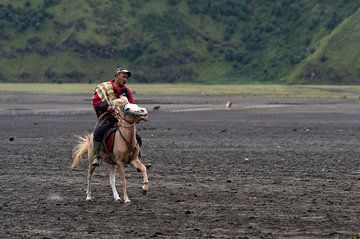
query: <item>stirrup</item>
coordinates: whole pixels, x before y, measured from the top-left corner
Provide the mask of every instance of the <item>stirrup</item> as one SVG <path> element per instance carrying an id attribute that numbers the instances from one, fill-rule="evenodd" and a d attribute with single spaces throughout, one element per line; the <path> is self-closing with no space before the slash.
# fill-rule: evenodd
<path id="1" fill-rule="evenodd" d="M 92 166 L 97 167 L 98 165 L 99 167 L 101 163 L 101 159 L 97 156 L 94 156 L 93 163 L 92 161 Z"/>

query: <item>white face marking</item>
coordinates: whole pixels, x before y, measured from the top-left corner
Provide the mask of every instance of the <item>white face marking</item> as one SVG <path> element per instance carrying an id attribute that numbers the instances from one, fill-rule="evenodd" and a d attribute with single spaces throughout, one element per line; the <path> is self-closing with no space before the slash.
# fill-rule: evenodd
<path id="1" fill-rule="evenodd" d="M 137 104 L 133 104 L 130 103 L 126 104 L 124 108 L 125 110 L 129 110 L 131 112 L 138 112 L 140 108 Z"/>
<path id="2" fill-rule="evenodd" d="M 142 113 L 147 114 L 147 110 L 145 108 L 139 107 L 137 104 L 133 104 L 129 103 L 124 106 L 124 110 L 131 113 Z"/>

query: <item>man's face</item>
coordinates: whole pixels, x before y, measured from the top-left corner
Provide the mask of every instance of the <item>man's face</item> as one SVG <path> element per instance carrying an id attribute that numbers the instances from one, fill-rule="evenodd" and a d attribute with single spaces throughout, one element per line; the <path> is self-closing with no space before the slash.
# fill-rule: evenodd
<path id="1" fill-rule="evenodd" d="M 124 73 L 120 73 L 116 76 L 116 80 L 121 86 L 126 84 L 128 80 L 128 75 Z"/>

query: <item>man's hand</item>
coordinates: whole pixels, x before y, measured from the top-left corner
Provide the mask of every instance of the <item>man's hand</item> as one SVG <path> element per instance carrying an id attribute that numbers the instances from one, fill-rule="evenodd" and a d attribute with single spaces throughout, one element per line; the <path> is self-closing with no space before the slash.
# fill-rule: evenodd
<path id="1" fill-rule="evenodd" d="M 109 105 L 107 111 L 111 113 L 115 111 L 115 107 L 111 105 Z"/>

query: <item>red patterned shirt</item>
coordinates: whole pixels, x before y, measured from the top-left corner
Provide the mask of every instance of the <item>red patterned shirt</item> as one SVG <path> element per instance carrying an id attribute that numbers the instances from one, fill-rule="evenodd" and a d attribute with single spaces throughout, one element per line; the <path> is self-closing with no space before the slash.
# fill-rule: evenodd
<path id="1" fill-rule="evenodd" d="M 107 111 L 109 105 L 107 101 L 111 101 L 116 98 L 120 98 L 121 95 L 126 96 L 128 99 L 129 103 L 135 103 L 131 90 L 124 85 L 123 87 L 117 87 L 114 83 L 115 80 L 110 80 L 109 82 L 105 82 L 100 84 L 95 88 L 94 93 L 92 100 L 93 106 L 96 112 L 97 116 L 99 116 L 103 113 Z"/>

